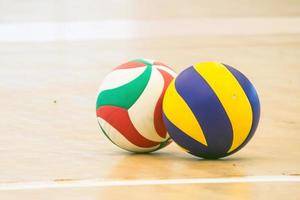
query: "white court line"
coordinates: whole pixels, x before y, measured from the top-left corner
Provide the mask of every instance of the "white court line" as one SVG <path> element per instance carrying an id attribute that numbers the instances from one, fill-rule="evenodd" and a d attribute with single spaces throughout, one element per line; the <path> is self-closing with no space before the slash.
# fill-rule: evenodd
<path id="1" fill-rule="evenodd" d="M 139 186 L 162 185 L 174 185 L 197 184 L 221 184 L 244 183 L 248 183 L 271 182 L 275 183 L 282 182 L 295 182 L 300 183 L 300 176 L 247 176 L 245 177 L 238 177 L 216 178 L 203 178 L 181 179 L 166 179 L 144 180 L 110 180 L 112 181 L 104 180 L 88 180 L 66 181 L 53 181 L 31 182 L 5 183 L 0 183 L 0 191 L 17 190 L 48 189 L 71 188 L 78 188 L 101 187 L 105 187 L 128 186 Z"/>
<path id="2" fill-rule="evenodd" d="M 64 41 L 88 40 L 103 39 L 121 39 L 144 38 L 166 37 L 175 36 L 187 36 L 210 35 L 245 35 L 288 34 L 295 34 L 300 33 L 300 17 L 277 17 L 271 18 L 258 17 L 254 18 L 221 18 L 177 19 L 151 20 L 112 20 L 90 21 L 62 22 L 43 22 L 21 23 L 0 23 L 0 42 L 10 42 L 33 41 L 39 42 Z"/>

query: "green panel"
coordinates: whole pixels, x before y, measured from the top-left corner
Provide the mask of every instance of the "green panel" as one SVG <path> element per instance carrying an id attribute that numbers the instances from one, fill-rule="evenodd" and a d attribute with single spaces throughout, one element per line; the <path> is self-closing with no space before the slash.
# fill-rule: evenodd
<path id="1" fill-rule="evenodd" d="M 165 147 L 171 143 L 168 142 L 171 142 L 169 141 L 173 139 L 169 138 L 165 141 L 163 142 L 162 142 L 158 148 L 154 150 L 156 151 L 161 149 Z"/>
<path id="2" fill-rule="evenodd" d="M 134 153 L 140 154 L 151 153 L 161 149 L 165 147 L 170 144 L 169 142 L 171 141 L 172 143 L 172 139 L 170 138 L 167 139 L 167 140 L 161 143 L 160 144 L 157 148 L 150 151 L 144 152 L 136 152 Z"/>
<path id="3" fill-rule="evenodd" d="M 145 70 L 142 74 L 132 81 L 126 84 L 119 87 L 107 90 L 102 91 L 99 95 L 97 101 L 96 106 L 97 110 L 100 106 L 108 105 L 120 107 L 125 109 L 129 109 L 136 101 L 142 93 L 147 85 L 151 74 L 152 68 L 151 66 L 147 66 Z"/>

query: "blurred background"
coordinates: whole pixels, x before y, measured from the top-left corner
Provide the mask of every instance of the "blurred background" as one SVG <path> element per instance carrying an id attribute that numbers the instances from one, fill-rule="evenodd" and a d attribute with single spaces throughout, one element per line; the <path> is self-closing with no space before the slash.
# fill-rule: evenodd
<path id="1" fill-rule="evenodd" d="M 248 146 L 235 156 L 246 158 L 241 160 L 242 166 L 238 171 L 231 165 L 235 160 L 224 163 L 227 175 L 258 175 L 299 173 L 300 159 L 299 149 L 300 141 L 299 133 L 300 91 L 300 0 L 209 0 L 163 0 L 112 0 L 108 1 L 96 0 L 0 0 L 0 164 L 0 182 L 47 180 L 60 179 L 119 178 L 156 177 L 149 165 L 140 166 L 135 175 L 127 174 L 130 163 L 139 161 L 132 157 L 128 157 L 108 142 L 100 133 L 95 114 L 95 103 L 97 90 L 103 77 L 115 66 L 136 58 L 148 58 L 160 61 L 172 67 L 178 72 L 200 61 L 217 61 L 232 65 L 247 75 L 256 87 L 260 96 L 262 107 L 262 115 L 258 131 Z M 206 176 L 224 176 L 223 164 L 217 171 L 209 162 L 196 163 L 189 160 L 177 163 L 175 159 L 190 157 L 172 145 L 169 149 L 178 157 L 163 157 L 170 151 L 162 150 L 160 161 L 157 157 L 147 158 L 145 162 L 155 161 L 164 177 Z M 195 170 L 199 166 L 206 168 L 206 172 Z M 183 171 L 194 171 L 190 175 Z M 284 148 L 288 142 L 289 149 Z M 166 165 L 173 167 L 171 171 Z"/>

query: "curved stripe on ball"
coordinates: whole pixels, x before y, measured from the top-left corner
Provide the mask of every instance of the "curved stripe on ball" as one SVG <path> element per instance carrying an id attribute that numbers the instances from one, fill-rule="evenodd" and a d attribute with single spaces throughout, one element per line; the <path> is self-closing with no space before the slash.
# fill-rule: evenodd
<path id="1" fill-rule="evenodd" d="M 232 145 L 232 129 L 230 121 L 219 99 L 211 89 L 209 85 L 197 72 L 194 68 L 189 68 L 180 75 L 175 81 L 176 88 L 179 95 L 184 99 L 196 118 L 205 135 L 208 147 L 217 151 L 226 153 Z M 203 98 L 203 96 L 207 96 L 210 98 Z"/>
<path id="2" fill-rule="evenodd" d="M 237 70 L 232 67 L 228 65 L 224 64 L 227 68 L 235 77 L 239 83 L 242 87 L 251 105 L 252 113 L 252 124 L 251 129 L 247 137 L 243 143 L 237 148 L 230 153 L 233 153 L 237 151 L 247 144 L 249 141 L 253 136 L 257 128 L 260 116 L 260 104 L 259 100 L 258 95 L 254 87 L 251 83 L 247 78 L 247 77 Z"/>
<path id="3" fill-rule="evenodd" d="M 132 69 L 132 68 L 134 69 L 135 68 L 148 66 L 144 63 L 138 62 L 136 62 L 130 61 L 132 62 L 128 62 L 121 65 L 115 68 L 114 70 L 121 69 Z"/>
<path id="4" fill-rule="evenodd" d="M 173 78 L 173 76 L 161 69 L 158 69 L 158 70 L 161 74 L 164 80 L 164 84 L 163 89 L 157 102 L 156 103 L 154 113 L 154 123 L 155 129 L 160 137 L 161 137 L 165 138 L 167 133 L 166 129 L 163 123 L 162 114 L 162 102 L 165 91 L 172 80 Z"/>
<path id="5" fill-rule="evenodd" d="M 195 65 L 196 70 L 208 83 L 214 92 L 217 96 L 224 108 L 230 120 L 233 131 L 233 136 L 232 145 L 228 151 L 231 152 L 243 143 L 247 136 L 251 128 L 252 120 L 252 113 L 251 106 L 247 97 L 241 86 L 235 78 L 225 66 L 219 63 L 203 63 Z M 218 81 L 221 79 L 223 81 Z"/>
<path id="6" fill-rule="evenodd" d="M 100 93 L 98 97 L 97 103 L 97 107 L 107 105 L 113 105 L 121 107 L 127 109 L 131 107 L 139 97 L 144 90 L 150 78 L 151 73 L 152 69 L 148 66 L 143 73 L 134 80 L 126 84 L 116 88 L 105 90 Z"/>
<path id="7" fill-rule="evenodd" d="M 138 77 L 145 71 L 146 67 L 143 63 L 143 67 L 141 67 L 130 69 L 125 68 L 123 69 L 115 70 L 109 73 L 104 79 L 98 91 L 97 97 L 102 91 L 107 90 L 117 88 L 128 83 L 132 81 Z"/>
<path id="8" fill-rule="evenodd" d="M 164 147 L 169 144 L 171 140 L 164 125 L 162 117 L 162 99 L 167 87 L 176 74 L 168 66 L 156 61 L 141 59 L 137 59 L 118 66 L 109 74 L 105 78 L 99 90 L 96 105 L 96 111 L 100 127 L 102 131 L 111 142 L 123 149 L 134 152 L 148 152 L 155 151 Z"/>
<path id="9" fill-rule="evenodd" d="M 168 67 L 160 65 L 153 65 L 153 67 L 161 71 L 162 73 L 162 71 L 168 74 L 173 77 L 177 76 L 176 75 L 176 73 Z"/>
<path id="10" fill-rule="evenodd" d="M 154 122 L 154 114 L 156 103 L 160 97 L 163 91 L 163 87 L 158 87 L 164 85 L 164 80 L 158 70 L 152 68 L 152 73 L 147 85 L 143 93 L 139 97 L 135 103 L 128 110 L 129 116 L 136 129 L 146 138 L 150 140 L 160 142 L 166 140 L 158 134 L 152 134 L 156 132 L 154 123 L 148 123 L 147 118 Z"/>
<path id="11" fill-rule="evenodd" d="M 165 95 L 163 102 L 163 111 L 167 118 L 175 124 L 181 130 L 185 133 L 199 142 L 205 145 L 206 145 L 206 140 L 204 135 L 202 129 L 198 123 L 196 118 L 191 110 L 187 104 L 176 91 L 174 79 L 170 84 Z M 168 129 L 168 122 L 166 125 Z M 170 130 L 169 133 L 170 135 Z"/>
<path id="12" fill-rule="evenodd" d="M 159 144 L 160 143 L 156 142 L 150 140 L 146 138 L 138 132 L 133 124 L 130 119 L 128 113 L 128 111 L 122 108 L 111 106 L 102 106 L 96 111 L 99 113 L 97 113 L 99 117 L 107 122 L 112 126 L 116 128 L 125 138 L 135 145 L 142 147 L 146 147 L 145 148 L 154 146 Z"/>
<path id="13" fill-rule="evenodd" d="M 143 63 L 147 65 L 152 65 L 150 66 L 154 65 L 154 62 L 156 61 L 149 59 L 137 59 L 132 62 L 138 62 Z"/>
<path id="14" fill-rule="evenodd" d="M 184 132 L 176 126 L 164 115 L 163 117 L 164 121 L 167 126 L 168 131 L 172 139 L 183 149 L 189 153 L 190 153 L 196 156 L 207 158 L 211 158 L 222 157 L 226 155 L 222 153 L 221 153 L 214 149 L 210 148 L 209 148 L 201 143 L 200 143 L 192 137 L 189 136 Z"/>
<path id="15" fill-rule="evenodd" d="M 159 148 L 160 144 L 158 144 L 154 146 L 148 147 L 144 147 L 142 148 L 132 143 L 120 132 L 107 122 L 104 120 L 98 117 L 98 120 L 103 132 L 104 132 L 109 139 L 116 145 L 129 151 L 136 152 L 147 152 L 152 151 L 158 148 Z"/>
<path id="16" fill-rule="evenodd" d="M 188 150 L 191 154 L 207 158 L 215 158 L 227 156 L 241 149 L 250 139 L 254 133 L 258 123 L 260 110 L 258 97 L 254 88 L 248 79 L 243 74 L 231 67 L 220 63 L 210 62 L 197 64 L 188 68 L 179 74 L 175 80 L 171 83 L 166 92 L 163 102 L 164 121 L 170 135 L 175 142 L 183 148 Z"/>

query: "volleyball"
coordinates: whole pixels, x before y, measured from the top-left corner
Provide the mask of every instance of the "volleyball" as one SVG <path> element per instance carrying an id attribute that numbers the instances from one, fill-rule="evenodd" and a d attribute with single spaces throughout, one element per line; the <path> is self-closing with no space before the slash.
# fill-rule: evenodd
<path id="1" fill-rule="evenodd" d="M 99 125 L 103 133 L 112 143 L 123 149 L 133 152 L 139 153 L 155 151 L 164 147 L 171 142 L 170 138 L 163 123 L 162 116 L 162 100 L 167 87 L 175 75 L 174 71 L 166 65 L 160 62 L 143 59 L 139 59 L 128 62 L 117 67 L 108 74 L 103 81 L 98 92 L 96 104 L 96 113 Z"/>
<path id="2" fill-rule="evenodd" d="M 163 119 L 169 134 L 173 141 L 189 153 L 196 156 L 209 159 L 214 159 L 227 156 L 236 152 L 246 145 L 253 136 L 258 124 L 260 116 L 260 105 L 258 95 L 254 87 L 245 75 L 244 75 L 236 69 L 228 65 L 215 62 L 203 62 L 190 67 L 181 72 L 170 84 L 165 94 L 163 101 Z"/>

